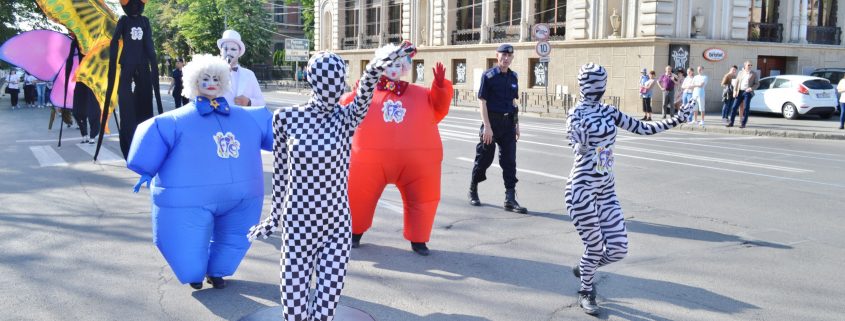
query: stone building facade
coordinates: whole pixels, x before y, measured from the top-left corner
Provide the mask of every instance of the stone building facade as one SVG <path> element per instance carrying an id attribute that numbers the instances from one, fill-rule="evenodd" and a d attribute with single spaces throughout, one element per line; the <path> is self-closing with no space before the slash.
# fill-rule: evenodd
<path id="1" fill-rule="evenodd" d="M 495 63 L 495 47 L 507 41 L 515 46 L 515 57 L 512 67 L 520 76 L 520 88 L 527 92 L 577 94 L 576 74 L 580 65 L 589 62 L 601 63 L 609 70 L 609 95 L 620 97 L 623 110 L 633 112 L 639 111 L 638 81 L 643 67 L 661 73 L 667 64 L 676 67 L 703 66 L 710 79 L 707 89 L 707 110 L 713 111 L 721 109 L 719 81 L 729 68 L 749 60 L 762 76 L 781 74 L 805 74 L 820 67 L 845 67 L 845 48 L 841 40 L 840 17 L 845 17 L 845 5 L 833 0 L 527 0 L 322 0 L 315 3 L 315 49 L 337 52 L 348 61 L 352 76 L 359 74 L 378 45 L 408 39 L 420 47 L 414 61 L 416 67 L 410 80 L 428 83 L 431 79 L 431 67 L 438 61 L 443 63 L 456 89 L 477 90 L 482 71 Z M 541 23 L 548 26 L 551 49 L 548 64 L 540 62 L 532 32 L 534 26 Z"/>

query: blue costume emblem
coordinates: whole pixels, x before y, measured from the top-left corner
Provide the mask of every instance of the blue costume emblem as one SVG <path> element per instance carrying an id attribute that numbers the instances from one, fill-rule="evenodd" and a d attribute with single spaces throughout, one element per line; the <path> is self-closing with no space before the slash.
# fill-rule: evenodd
<path id="1" fill-rule="evenodd" d="M 406 109 L 402 106 L 402 102 L 400 101 L 387 100 L 384 104 L 382 109 L 384 117 L 384 121 L 387 122 L 395 121 L 397 123 L 401 123 L 404 119 Z"/>
<path id="2" fill-rule="evenodd" d="M 224 135 L 222 132 L 218 132 L 213 137 L 216 143 L 217 147 L 217 155 L 222 158 L 238 158 L 240 146 L 240 142 L 236 140 L 234 134 L 230 132 L 226 132 Z"/>
<path id="3" fill-rule="evenodd" d="M 612 172 L 612 168 L 614 163 L 614 159 L 612 149 L 609 147 L 597 147 L 594 159 L 596 165 L 595 168 L 597 173 L 602 174 L 606 174 Z"/>

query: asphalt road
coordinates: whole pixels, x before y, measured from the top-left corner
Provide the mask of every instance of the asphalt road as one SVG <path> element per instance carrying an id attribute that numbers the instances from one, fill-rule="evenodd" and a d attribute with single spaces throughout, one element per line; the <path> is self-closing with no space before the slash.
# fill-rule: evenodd
<path id="1" fill-rule="evenodd" d="M 845 259 L 845 215 L 845 145 L 840 141 L 791 139 L 672 131 L 650 137 L 621 134 L 616 151 L 617 190 L 626 216 L 630 243 L 629 258 L 598 271 L 597 284 L 603 320 L 842 320 L 845 280 L 841 277 Z M 109 137 L 105 147 L 116 157 L 93 163 L 76 130 L 66 131 L 63 148 L 56 148 L 57 129 L 46 131 L 48 110 L 9 110 L 5 99 L 0 105 L 0 162 L 0 313 L 1 320 L 235 320 L 265 307 L 279 305 L 279 238 L 256 242 L 226 290 L 193 290 L 178 283 L 151 241 L 148 194 L 131 194 L 137 175 L 124 168 L 115 136 Z M 563 207 L 563 186 L 573 158 L 563 139 L 563 121 L 522 117 L 522 137 L 518 146 L 518 200 L 530 210 L 527 216 L 502 211 L 504 192 L 499 168 L 492 167 L 479 192 L 485 207 L 470 207 L 465 199 L 479 123 L 477 112 L 453 110 L 440 126 L 444 143 L 443 194 L 431 242 L 432 256 L 416 256 L 402 237 L 401 198 L 396 188 L 388 188 L 383 195 L 374 224 L 352 256 L 341 304 L 366 311 L 379 320 L 477 321 L 482 320 L 592 320 L 576 304 L 577 281 L 570 272 L 584 248 Z M 266 96 L 272 107 L 305 101 L 305 97 L 272 92 Z M 266 186 L 270 186 L 271 155 L 264 154 Z"/>

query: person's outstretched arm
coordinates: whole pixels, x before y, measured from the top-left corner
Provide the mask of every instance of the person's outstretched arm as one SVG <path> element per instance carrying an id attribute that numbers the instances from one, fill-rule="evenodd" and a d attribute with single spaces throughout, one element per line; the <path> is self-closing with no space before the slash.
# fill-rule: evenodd
<path id="1" fill-rule="evenodd" d="M 683 105 L 677 114 L 671 117 L 661 121 L 647 122 L 643 122 L 620 111 L 614 106 L 606 106 L 612 109 L 611 116 L 614 120 L 617 126 L 636 134 L 643 135 L 652 135 L 678 126 L 686 121 L 692 113 L 693 109 L 696 104 L 697 103 L 693 100 L 685 105 Z"/>

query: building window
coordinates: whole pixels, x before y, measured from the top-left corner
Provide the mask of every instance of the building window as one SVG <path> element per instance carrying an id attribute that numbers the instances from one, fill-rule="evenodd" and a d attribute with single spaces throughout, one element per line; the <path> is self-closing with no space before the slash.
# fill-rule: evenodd
<path id="1" fill-rule="evenodd" d="M 540 62 L 538 58 L 532 58 L 528 60 L 531 71 L 529 76 L 529 80 L 532 87 L 546 87 L 548 84 L 548 70 L 547 63 Z"/>
<path id="2" fill-rule="evenodd" d="M 418 83 L 423 83 L 425 80 L 425 70 L 424 61 L 422 60 L 413 60 L 412 65 L 413 63 L 413 82 Z"/>
<path id="3" fill-rule="evenodd" d="M 365 18 L 366 24 L 364 40 L 360 48 L 376 48 L 379 44 L 381 9 L 382 9 L 381 0 L 365 0 L 366 10 L 366 14 Z"/>
<path id="4" fill-rule="evenodd" d="M 491 42 L 514 42 L 519 41 L 522 1 L 510 0 L 496 0 L 494 6 L 494 24 L 490 29 Z"/>
<path id="5" fill-rule="evenodd" d="M 462 44 L 479 43 L 481 36 L 482 4 L 482 0 L 457 0 L 456 16 L 456 30 L 452 32 L 451 44 Z"/>
<path id="6" fill-rule="evenodd" d="M 452 62 L 452 66 L 454 66 L 453 73 L 454 84 L 465 84 L 467 80 L 467 67 L 465 59 L 453 59 Z"/>
<path id="7" fill-rule="evenodd" d="M 809 43 L 836 45 L 841 44 L 841 28 L 836 27 L 837 21 L 836 13 L 838 10 L 838 0 L 808 0 L 808 22 L 807 39 Z"/>
<path id="8" fill-rule="evenodd" d="M 358 40 L 357 38 L 359 29 L 358 1 L 361 0 L 344 0 L 344 6 L 343 13 L 345 24 L 344 31 L 343 44 L 342 49 L 353 49 L 357 48 Z"/>
<path id="9" fill-rule="evenodd" d="M 780 4 L 780 0 L 749 0 L 751 5 L 749 9 L 749 17 L 748 40 L 752 41 L 773 42 L 783 42 L 783 25 L 778 23 L 779 15 L 778 9 Z"/>
<path id="10" fill-rule="evenodd" d="M 546 23 L 550 28 L 550 40 L 564 40 L 565 36 L 566 8 L 566 0 L 536 0 L 535 5 L 535 23 Z"/>
<path id="11" fill-rule="evenodd" d="M 399 0 L 388 0 L 388 14 L 386 42 L 391 43 L 400 43 L 402 39 L 401 38 L 402 10 L 402 2 Z"/>

